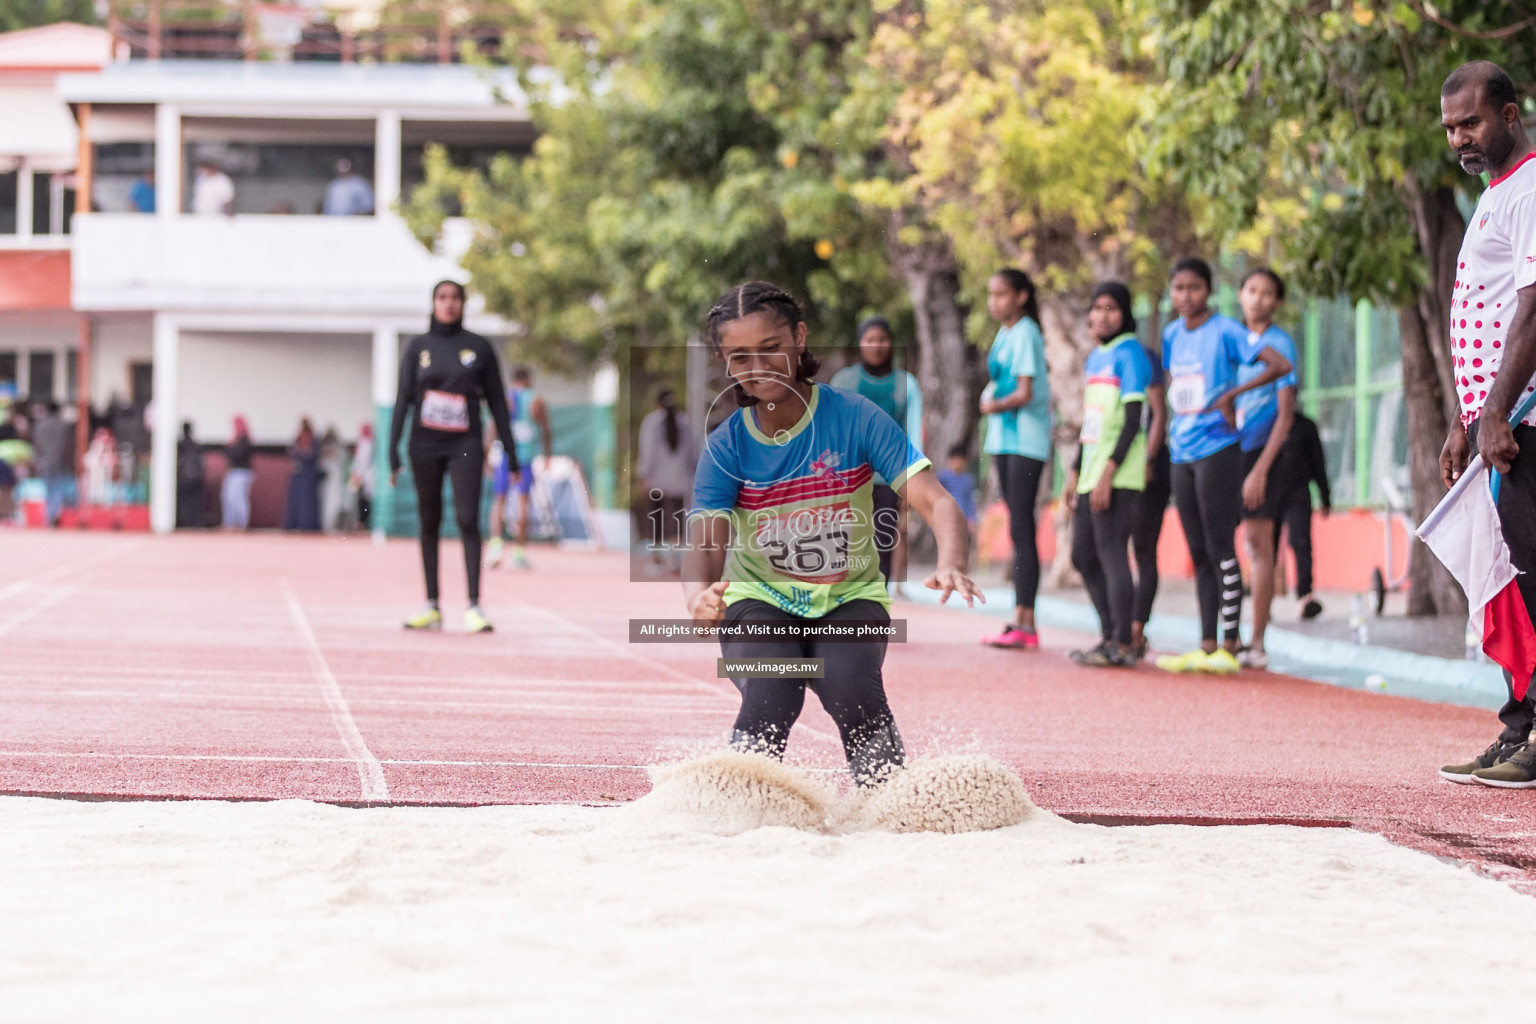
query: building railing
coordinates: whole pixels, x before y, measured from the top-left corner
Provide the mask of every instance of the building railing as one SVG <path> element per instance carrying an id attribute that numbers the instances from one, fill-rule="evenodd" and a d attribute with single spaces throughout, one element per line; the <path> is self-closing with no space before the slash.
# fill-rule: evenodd
<path id="1" fill-rule="evenodd" d="M 391 3 L 376 12 L 307 9 L 281 3 L 180 0 L 108 0 L 106 26 L 114 39 L 125 45 L 131 59 L 266 60 L 305 62 L 336 62 L 459 63 L 469 54 L 496 56 L 503 44 L 505 7 L 493 4 Z"/>

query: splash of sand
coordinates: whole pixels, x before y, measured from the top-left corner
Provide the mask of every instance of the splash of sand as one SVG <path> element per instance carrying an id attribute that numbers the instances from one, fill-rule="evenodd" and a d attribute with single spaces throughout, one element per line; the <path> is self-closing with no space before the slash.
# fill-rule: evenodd
<path id="1" fill-rule="evenodd" d="M 824 833 L 872 830 L 953 833 L 995 829 L 1021 823 L 1035 810 L 1018 776 L 983 753 L 915 759 L 877 787 L 840 796 L 836 789 L 805 771 L 758 754 L 729 750 L 710 753 L 674 764 L 650 768 L 653 791 L 619 812 L 624 824 L 732 835 L 763 827 L 779 826 Z"/>

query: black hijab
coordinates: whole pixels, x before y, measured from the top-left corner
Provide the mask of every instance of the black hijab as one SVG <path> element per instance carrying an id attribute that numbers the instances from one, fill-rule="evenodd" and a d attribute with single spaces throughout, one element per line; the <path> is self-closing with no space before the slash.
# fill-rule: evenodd
<path id="1" fill-rule="evenodd" d="M 467 294 L 462 284 L 452 280 L 443 280 L 433 286 L 431 294 L 433 298 L 433 308 L 430 320 L 429 333 L 436 335 L 452 336 L 462 332 L 462 305 L 459 319 L 450 323 L 446 323 L 438 320 L 435 314 L 435 296 L 438 289 L 445 285 L 451 285 L 459 291 L 461 302 L 467 300 Z"/>
<path id="2" fill-rule="evenodd" d="M 1132 311 L 1132 301 L 1130 292 L 1123 283 L 1116 281 L 1109 281 L 1098 284 L 1093 291 L 1089 302 L 1090 308 L 1100 296 L 1110 296 L 1122 313 L 1122 325 L 1116 337 L 1127 333 L 1136 334 L 1137 324 Z"/>

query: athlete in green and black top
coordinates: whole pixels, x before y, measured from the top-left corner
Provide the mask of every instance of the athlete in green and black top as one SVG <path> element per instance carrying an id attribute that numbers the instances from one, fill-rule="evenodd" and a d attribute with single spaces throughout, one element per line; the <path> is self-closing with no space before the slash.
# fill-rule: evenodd
<path id="1" fill-rule="evenodd" d="M 1136 660 L 1131 648 L 1135 590 L 1127 548 L 1147 477 L 1146 440 L 1141 411 L 1152 376 L 1151 362 L 1137 337 L 1129 290 L 1120 282 L 1105 282 L 1094 290 L 1088 317 L 1089 331 L 1100 344 L 1087 356 L 1081 443 L 1076 465 L 1067 478 L 1065 492 L 1069 507 L 1074 507 L 1072 562 L 1081 574 L 1101 621 L 1102 643 L 1095 648 L 1070 654 L 1075 663 L 1096 667 L 1134 667 Z"/>
<path id="2" fill-rule="evenodd" d="M 404 623 L 410 629 L 440 629 L 438 554 L 444 477 L 451 477 L 456 519 L 463 545 L 470 605 L 464 618 L 467 632 L 488 632 L 493 628 L 479 608 L 481 538 L 479 526 L 481 482 L 486 461 L 479 404 L 486 403 L 515 475 L 519 470 L 497 356 L 489 340 L 462 327 L 465 292 L 457 282 L 443 281 L 433 289 L 433 314 L 429 332 L 410 341 L 403 352 L 388 448 L 392 483 L 401 468 L 399 446 L 408 415 L 412 424 L 408 454 L 418 499 L 421 552 L 428 604 Z"/>

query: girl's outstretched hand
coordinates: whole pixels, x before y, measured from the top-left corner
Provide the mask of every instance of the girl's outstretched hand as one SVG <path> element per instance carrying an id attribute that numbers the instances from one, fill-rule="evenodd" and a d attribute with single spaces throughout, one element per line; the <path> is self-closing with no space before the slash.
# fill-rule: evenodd
<path id="1" fill-rule="evenodd" d="M 973 607 L 976 600 L 986 603 L 981 591 L 962 569 L 950 567 L 940 567 L 923 582 L 926 588 L 942 591 L 940 603 L 946 603 L 952 593 L 960 593 L 969 607 Z"/>

